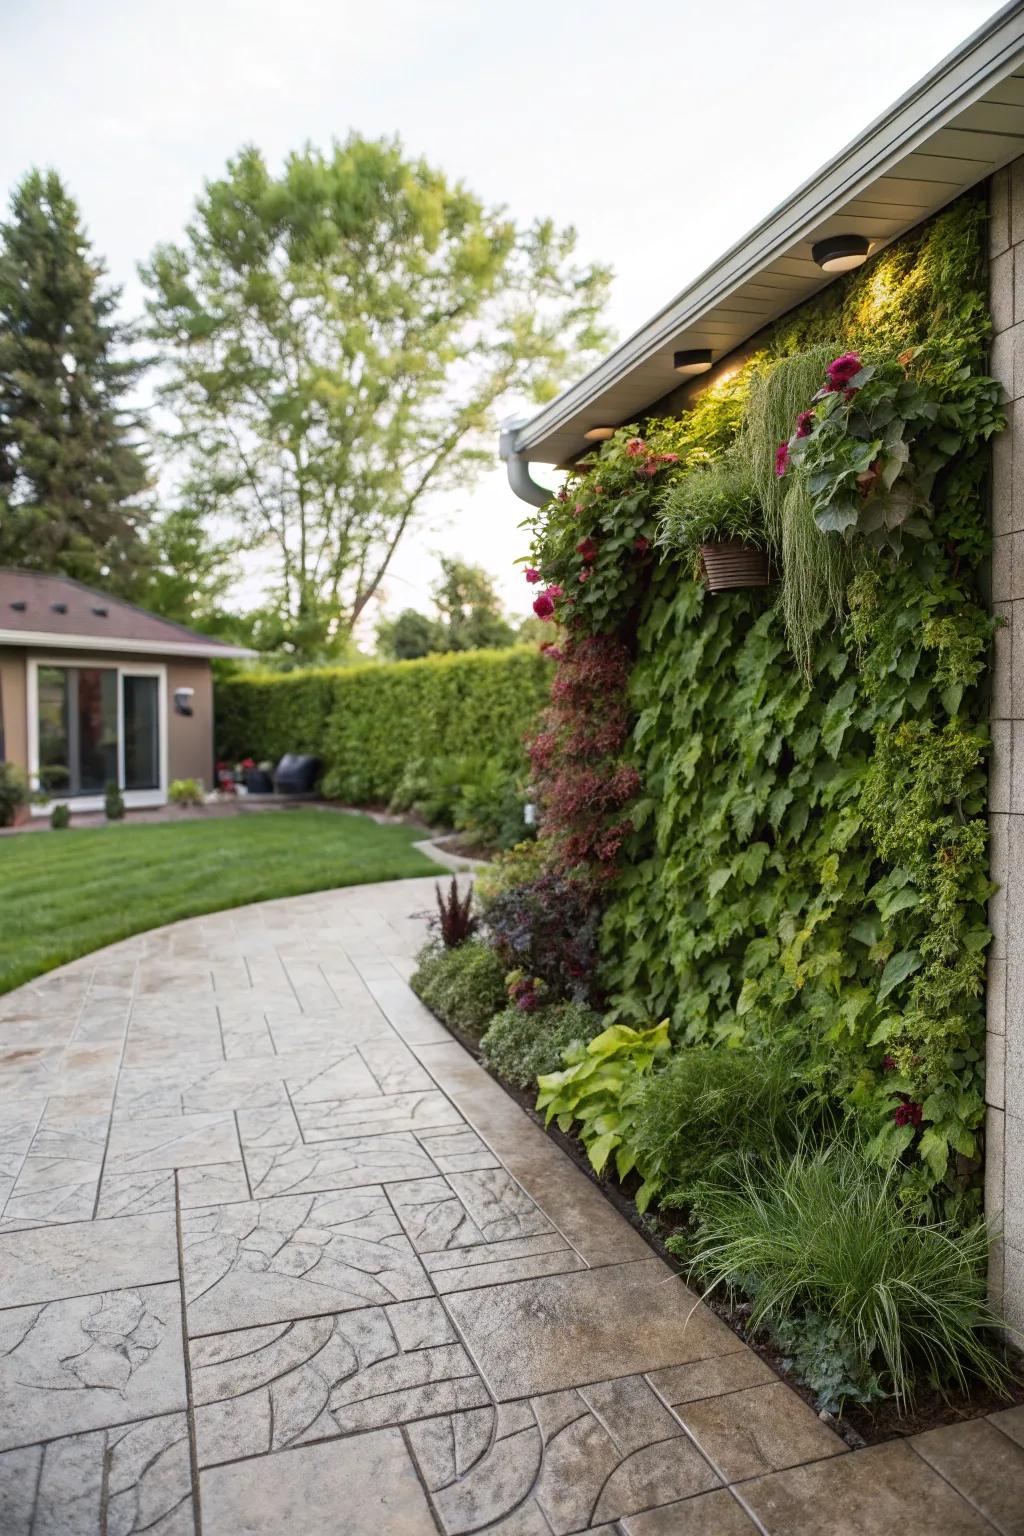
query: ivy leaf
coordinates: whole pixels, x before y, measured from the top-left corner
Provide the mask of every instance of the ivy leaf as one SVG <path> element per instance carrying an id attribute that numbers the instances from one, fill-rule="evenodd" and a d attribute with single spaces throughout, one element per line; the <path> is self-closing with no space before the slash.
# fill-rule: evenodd
<path id="1" fill-rule="evenodd" d="M 843 533 L 856 526 L 859 518 L 859 511 L 856 503 L 850 497 L 831 502 L 823 509 L 814 513 L 814 520 L 821 531 Z"/>
<path id="2" fill-rule="evenodd" d="M 898 952 L 891 957 L 884 968 L 876 1001 L 881 1002 L 899 985 L 919 968 L 922 962 L 919 952 L 915 950 L 904 950 Z"/>
<path id="3" fill-rule="evenodd" d="M 732 877 L 733 871 L 731 867 L 725 867 L 714 870 L 708 880 L 708 891 L 709 899 L 713 899 L 724 887 Z"/>

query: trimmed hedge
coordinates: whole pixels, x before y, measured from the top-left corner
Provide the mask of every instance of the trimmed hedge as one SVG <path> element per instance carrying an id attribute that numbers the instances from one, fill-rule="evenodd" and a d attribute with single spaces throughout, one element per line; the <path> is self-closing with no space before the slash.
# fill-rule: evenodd
<path id="1" fill-rule="evenodd" d="M 215 696 L 217 757 L 233 762 L 246 756 L 276 761 L 287 751 L 310 752 L 322 759 L 324 793 L 357 804 L 389 800 L 410 760 L 479 755 L 514 761 L 521 754 L 523 738 L 534 729 L 550 688 L 552 664 L 534 648 L 519 647 L 509 650 L 446 654 L 413 661 L 267 675 L 239 675 L 217 682 Z"/>

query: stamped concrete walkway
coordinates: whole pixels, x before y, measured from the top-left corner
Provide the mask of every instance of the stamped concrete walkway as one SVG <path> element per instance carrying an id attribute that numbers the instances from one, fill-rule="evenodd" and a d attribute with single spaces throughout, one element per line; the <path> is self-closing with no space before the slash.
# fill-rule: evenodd
<path id="1" fill-rule="evenodd" d="M 1024 1409 L 855 1454 L 683 1287 L 593 1186 L 422 1008 L 406 985 L 433 882 L 412 881 L 302 897 L 186 922 L 112 947 L 0 1000 L 0 1525 L 3 1536 L 421 1536 L 491 1531 L 508 1536 L 752 1536 L 890 1536 L 1024 1532 Z"/>

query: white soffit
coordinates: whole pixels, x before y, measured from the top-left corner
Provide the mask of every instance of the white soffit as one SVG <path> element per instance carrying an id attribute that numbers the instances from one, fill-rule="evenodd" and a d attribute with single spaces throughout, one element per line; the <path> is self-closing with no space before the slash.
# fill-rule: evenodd
<path id="1" fill-rule="evenodd" d="M 832 281 L 811 261 L 811 244 L 829 233 L 860 233 L 872 239 L 872 251 L 883 247 L 1024 152 L 1024 0 L 1005 6 L 700 277 L 585 376 L 515 431 L 514 452 L 521 459 L 555 463 L 569 461 L 587 447 L 583 433 L 594 425 L 617 425 L 631 420 L 682 383 L 672 366 L 675 349 L 710 348 L 716 361 Z"/>

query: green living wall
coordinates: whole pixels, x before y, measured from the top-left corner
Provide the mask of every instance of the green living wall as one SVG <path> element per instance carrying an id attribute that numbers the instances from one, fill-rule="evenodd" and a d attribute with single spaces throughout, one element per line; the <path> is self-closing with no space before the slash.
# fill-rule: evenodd
<path id="1" fill-rule="evenodd" d="M 356 803 L 389 801 L 411 761 L 485 754 L 511 762 L 521 755 L 523 738 L 533 727 L 550 683 L 551 664 L 534 649 L 521 648 L 446 655 L 414 661 L 273 675 L 241 675 L 217 682 L 215 697 L 217 756 L 234 761 L 249 756 L 276 761 L 287 751 L 309 752 L 319 757 L 324 765 L 323 787 L 326 794 Z"/>
<path id="2" fill-rule="evenodd" d="M 988 330 L 984 203 L 971 195 L 761 335 L 755 354 L 676 420 L 645 423 L 642 438 L 607 444 L 538 516 L 533 552 L 576 649 L 588 637 L 615 636 L 634 656 L 627 688 L 635 722 L 620 764 L 640 776 L 613 882 L 604 888 L 600 972 L 613 1019 L 639 1026 L 670 1017 L 673 1043 L 783 1044 L 818 1100 L 852 1111 L 879 1152 L 904 1158 L 906 1198 L 958 1208 L 976 1201 L 983 1120 L 983 988 L 987 926 L 985 675 L 992 629 L 980 585 L 988 543 L 986 422 L 972 416 L 937 483 L 926 536 L 906 542 L 901 557 L 858 547 L 844 588 L 840 623 L 822 627 L 806 671 L 789 645 L 777 588 L 709 594 L 677 552 L 647 547 L 658 535 L 659 496 L 642 485 L 645 471 L 661 483 L 720 453 L 740 428 L 753 375 L 820 342 L 894 361 L 907 348 L 921 349 L 903 364 L 948 400 L 971 392 L 966 373 L 983 374 Z M 624 455 L 634 454 L 641 484 L 622 494 Z M 552 795 L 555 817 L 579 813 L 564 785 Z"/>

